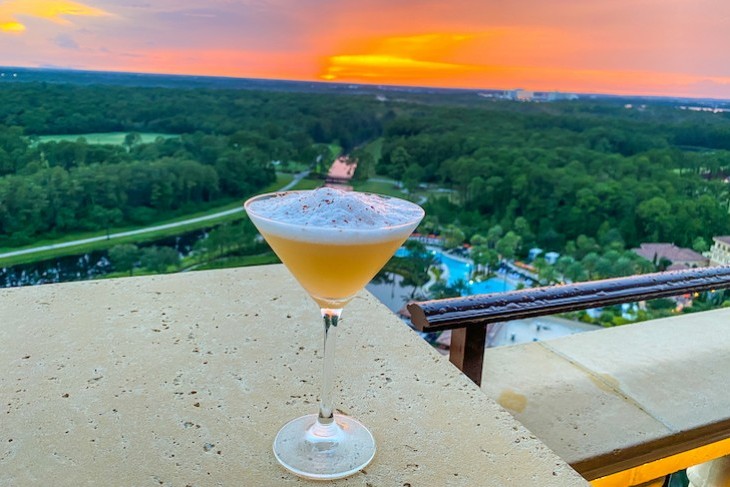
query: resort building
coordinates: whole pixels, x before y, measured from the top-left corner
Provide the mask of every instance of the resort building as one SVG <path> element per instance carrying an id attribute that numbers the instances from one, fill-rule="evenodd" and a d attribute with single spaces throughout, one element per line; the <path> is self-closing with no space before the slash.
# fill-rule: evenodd
<path id="1" fill-rule="evenodd" d="M 730 236 L 718 236 L 713 238 L 714 242 L 710 251 L 710 266 L 725 266 L 730 265 Z"/>
<path id="2" fill-rule="evenodd" d="M 690 249 L 679 247 L 673 244 L 665 243 L 642 243 L 639 248 L 633 250 L 633 252 L 658 266 L 664 259 L 670 263 L 664 270 L 678 270 L 701 267 L 707 267 L 709 264 L 709 259 L 701 254 Z"/>

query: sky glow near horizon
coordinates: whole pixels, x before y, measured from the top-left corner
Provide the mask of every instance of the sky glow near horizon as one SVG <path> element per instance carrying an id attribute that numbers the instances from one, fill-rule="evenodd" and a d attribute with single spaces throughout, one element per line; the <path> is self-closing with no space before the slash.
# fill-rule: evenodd
<path id="1" fill-rule="evenodd" d="M 0 0 L 0 65 L 242 77 L 495 89 L 523 88 L 528 90 L 730 98 L 730 3 L 725 0 L 613 0 L 600 2 L 580 0 L 514 0 L 506 3 L 493 0 L 306 0 L 195 0 L 133 0 L 122 5 L 112 0 Z"/>

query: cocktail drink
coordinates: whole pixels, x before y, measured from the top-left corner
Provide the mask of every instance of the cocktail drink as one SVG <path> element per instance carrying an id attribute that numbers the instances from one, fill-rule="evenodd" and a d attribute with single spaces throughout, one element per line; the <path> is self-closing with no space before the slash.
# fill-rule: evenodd
<path id="1" fill-rule="evenodd" d="M 413 231 L 425 214 L 419 206 L 404 200 L 365 193 L 349 192 L 328 188 L 310 191 L 275 193 L 255 197 L 245 202 L 245 209 L 254 224 L 291 273 L 319 306 L 324 322 L 324 371 L 319 413 L 301 417 L 287 423 L 279 432 L 274 442 L 274 452 L 277 459 L 288 470 L 303 477 L 317 479 L 337 479 L 356 473 L 371 461 L 375 453 L 375 444 L 372 434 L 359 422 L 351 417 L 335 414 L 331 393 L 334 376 L 334 340 L 343 307 L 369 282 Z"/>

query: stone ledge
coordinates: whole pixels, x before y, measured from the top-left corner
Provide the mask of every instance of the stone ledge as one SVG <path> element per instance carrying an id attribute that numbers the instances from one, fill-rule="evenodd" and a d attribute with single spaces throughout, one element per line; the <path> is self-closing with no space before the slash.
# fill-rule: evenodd
<path id="1" fill-rule="evenodd" d="M 121 279 L 0 290 L 0 380 L 2 424 L 0 431 L 0 485 L 129 485 L 198 486 L 235 485 L 270 486 L 309 483 L 280 469 L 271 452 L 271 443 L 279 427 L 291 418 L 316 411 L 321 371 L 321 326 L 316 308 L 281 265 L 252 268 Z M 346 308 L 339 334 L 336 402 L 341 410 L 360 419 L 373 430 L 379 449 L 374 462 L 363 473 L 330 484 L 348 486 L 380 486 L 483 485 L 572 487 L 588 485 L 571 468 L 366 292 Z"/>
<path id="2" fill-rule="evenodd" d="M 593 479 L 725 439 L 730 437 L 730 396 L 727 391 L 730 378 L 730 309 L 691 314 L 570 336 L 548 341 L 486 350 L 482 390 L 514 414 L 516 418 L 587 478 Z"/>

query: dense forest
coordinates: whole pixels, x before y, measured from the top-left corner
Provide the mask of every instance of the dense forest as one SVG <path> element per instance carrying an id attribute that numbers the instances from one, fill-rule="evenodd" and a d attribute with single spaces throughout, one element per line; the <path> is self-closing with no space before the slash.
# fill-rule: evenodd
<path id="1" fill-rule="evenodd" d="M 489 110 L 439 109 L 397 119 L 386 127 L 383 155 L 377 169 L 411 186 L 426 181 L 458 189 L 460 208 L 444 204 L 432 205 L 430 215 L 439 223 L 448 223 L 457 216 L 469 235 L 499 223 L 504 229 L 511 229 L 516 218 L 525 217 L 534 232 L 533 243 L 558 251 L 569 241 L 583 235 L 595 237 L 617 230 L 628 246 L 647 241 L 664 241 L 689 246 L 699 235 L 708 238 L 728 232 L 730 193 L 724 179 L 730 166 L 730 117 L 716 114 L 690 114 L 674 108 L 647 108 L 641 112 L 620 107 L 571 102 L 528 110 L 493 109 Z"/>
<path id="2" fill-rule="evenodd" d="M 326 98 L 265 92 L 74 86 L 33 83 L 4 86 L 0 94 L 0 245 L 23 245 L 40 236 L 51 237 L 74 231 L 102 229 L 117 225 L 150 223 L 169 210 L 194 210 L 198 204 L 230 198 L 244 198 L 275 180 L 274 161 L 314 162 L 326 150 L 326 144 L 336 139 L 345 151 L 379 136 L 382 123 L 375 110 L 366 108 L 362 100 L 343 99 L 332 107 Z M 75 141 L 39 142 L 38 136 L 46 134 L 82 134 L 91 132 L 128 132 L 124 146 L 88 144 L 82 137 Z M 144 144 L 139 141 L 139 132 L 159 132 L 175 135 Z"/>
<path id="3" fill-rule="evenodd" d="M 472 103 L 450 103 L 449 97 L 378 99 L 374 97 L 235 90 L 145 88 L 30 83 L 5 85 L 0 92 L 0 245 L 10 246 L 81 230 L 97 230 L 113 226 L 148 223 L 171 210 L 193 209 L 200 204 L 246 197 L 275 180 L 274 161 L 294 161 L 309 165 L 319 160 L 327 144 L 335 143 L 358 160 L 357 179 L 385 174 L 413 192 L 423 187 L 452 189 L 445 197 L 431 192 L 423 230 L 442 232 L 456 224 L 467 240 L 483 238 L 496 228 L 520 235 L 522 253 L 532 246 L 559 251 L 608 241 L 626 248 L 652 240 L 690 246 L 730 232 L 730 193 L 725 179 L 730 173 L 730 118 L 727 113 L 692 112 L 666 103 L 628 106 L 622 101 L 588 99 L 548 103 L 522 103 L 474 98 Z M 91 145 L 84 140 L 43 143 L 38 137 L 47 134 L 80 134 L 95 132 L 128 132 L 124 145 Z M 149 132 L 174 135 L 143 144 L 136 134 Z M 376 139 L 381 150 L 368 150 Z"/>

